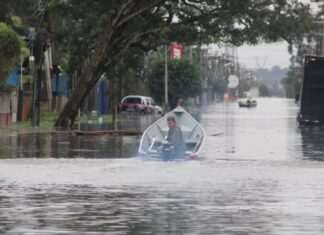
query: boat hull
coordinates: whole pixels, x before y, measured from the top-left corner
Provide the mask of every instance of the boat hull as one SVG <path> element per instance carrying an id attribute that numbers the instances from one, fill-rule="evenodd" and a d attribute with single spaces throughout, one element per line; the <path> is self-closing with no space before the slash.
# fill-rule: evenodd
<path id="1" fill-rule="evenodd" d="M 246 108 L 255 107 L 257 106 L 257 102 L 255 101 L 247 102 L 239 101 L 239 107 L 248 107 Z"/>
<path id="2" fill-rule="evenodd" d="M 186 148 L 186 153 L 184 157 L 178 158 L 172 158 L 172 160 L 177 161 L 189 160 L 196 159 L 198 156 L 204 143 L 206 135 L 205 131 L 201 125 L 184 109 L 180 105 L 170 112 L 166 114 L 146 129 L 142 136 L 139 148 L 139 153 L 141 157 L 145 160 L 152 161 L 161 161 L 166 160 L 164 155 L 159 149 L 159 148 L 165 139 L 168 133 L 167 118 L 171 116 L 175 117 L 177 125 L 180 127 L 184 137 Z"/>

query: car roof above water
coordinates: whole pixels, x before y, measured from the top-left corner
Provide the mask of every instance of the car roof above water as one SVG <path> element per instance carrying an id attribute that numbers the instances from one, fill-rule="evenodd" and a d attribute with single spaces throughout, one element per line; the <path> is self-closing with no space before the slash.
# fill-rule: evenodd
<path id="1" fill-rule="evenodd" d="M 152 99 L 153 101 L 153 98 L 151 97 L 146 96 L 132 95 L 127 95 L 129 96 L 125 96 L 122 100 L 123 101 L 128 98 L 140 98 L 143 99 L 141 98 L 146 99 Z"/>

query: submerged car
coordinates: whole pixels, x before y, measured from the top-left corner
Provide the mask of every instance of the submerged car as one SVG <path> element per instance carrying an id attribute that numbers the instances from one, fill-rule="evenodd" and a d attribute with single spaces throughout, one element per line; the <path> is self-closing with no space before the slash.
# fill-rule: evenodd
<path id="1" fill-rule="evenodd" d="M 119 110 L 122 111 L 133 111 L 141 113 L 147 113 L 162 114 L 162 108 L 156 104 L 153 98 L 145 96 L 130 95 L 123 98 L 119 106 Z"/>

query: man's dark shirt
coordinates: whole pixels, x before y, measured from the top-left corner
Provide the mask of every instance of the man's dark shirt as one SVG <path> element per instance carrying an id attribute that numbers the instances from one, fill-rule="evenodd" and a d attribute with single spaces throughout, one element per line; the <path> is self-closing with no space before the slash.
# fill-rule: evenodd
<path id="1" fill-rule="evenodd" d="M 180 128 L 176 124 L 175 126 L 169 129 L 167 139 L 168 143 L 170 143 L 174 148 L 174 155 L 177 157 L 184 157 L 185 153 L 185 144 L 182 132 Z"/>

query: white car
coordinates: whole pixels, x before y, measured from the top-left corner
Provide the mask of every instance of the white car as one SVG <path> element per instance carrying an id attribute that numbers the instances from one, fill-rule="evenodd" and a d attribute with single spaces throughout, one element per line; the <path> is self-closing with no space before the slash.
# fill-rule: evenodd
<path id="1" fill-rule="evenodd" d="M 153 98 L 145 96 L 131 95 L 130 95 L 123 98 L 119 106 L 119 110 L 122 111 L 134 111 L 142 113 L 151 113 L 162 114 L 162 108 L 155 103 L 153 99 Z"/>

